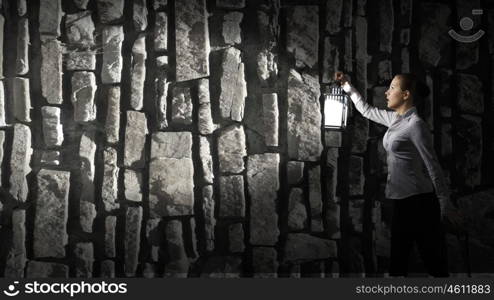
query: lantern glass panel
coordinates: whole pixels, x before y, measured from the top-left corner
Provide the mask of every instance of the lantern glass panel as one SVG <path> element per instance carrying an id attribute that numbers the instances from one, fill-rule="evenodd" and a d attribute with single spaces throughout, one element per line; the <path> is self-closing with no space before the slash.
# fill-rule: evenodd
<path id="1" fill-rule="evenodd" d="M 329 93 L 325 94 L 324 115 L 325 124 L 325 128 L 334 129 L 343 129 L 346 127 L 347 111 L 347 96 L 340 87 L 335 88 L 331 88 Z"/>

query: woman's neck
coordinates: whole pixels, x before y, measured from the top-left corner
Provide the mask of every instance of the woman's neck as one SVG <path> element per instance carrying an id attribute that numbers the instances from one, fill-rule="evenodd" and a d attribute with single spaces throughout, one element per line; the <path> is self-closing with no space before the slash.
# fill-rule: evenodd
<path id="1" fill-rule="evenodd" d="M 406 113 L 407 111 L 413 107 L 413 105 L 408 103 L 409 102 L 407 102 L 402 105 L 403 106 L 398 107 L 395 111 L 400 115 L 402 115 Z"/>

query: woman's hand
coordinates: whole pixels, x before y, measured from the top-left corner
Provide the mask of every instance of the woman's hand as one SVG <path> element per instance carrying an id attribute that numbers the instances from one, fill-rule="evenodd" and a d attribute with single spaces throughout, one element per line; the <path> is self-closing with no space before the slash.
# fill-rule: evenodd
<path id="1" fill-rule="evenodd" d="M 337 71 L 334 75 L 334 80 L 342 85 L 349 81 L 348 78 L 343 72 Z"/>

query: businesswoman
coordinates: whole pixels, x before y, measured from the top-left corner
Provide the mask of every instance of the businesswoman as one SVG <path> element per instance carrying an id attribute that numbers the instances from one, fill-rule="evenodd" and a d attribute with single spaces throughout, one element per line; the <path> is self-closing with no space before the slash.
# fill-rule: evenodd
<path id="1" fill-rule="evenodd" d="M 421 257 L 429 274 L 435 277 L 449 277 L 448 269 L 445 238 L 441 220 L 447 219 L 451 224 L 459 225 L 462 221 L 462 217 L 450 202 L 450 193 L 433 147 L 433 139 L 427 125 L 419 116 L 415 105 L 419 100 L 420 95 L 415 76 L 411 74 L 401 74 L 395 76 L 386 92 L 387 105 L 392 111 L 375 108 L 364 101 L 359 93 L 350 83 L 345 75 L 341 72 L 335 72 L 335 80 L 341 83 L 343 90 L 347 93 L 357 109 L 364 117 L 388 127 L 383 139 L 383 145 L 387 153 L 388 175 L 385 193 L 387 198 L 393 202 L 393 214 L 391 228 L 391 248 L 389 272 L 390 276 L 407 276 L 408 259 L 411 248 L 415 242 Z"/>

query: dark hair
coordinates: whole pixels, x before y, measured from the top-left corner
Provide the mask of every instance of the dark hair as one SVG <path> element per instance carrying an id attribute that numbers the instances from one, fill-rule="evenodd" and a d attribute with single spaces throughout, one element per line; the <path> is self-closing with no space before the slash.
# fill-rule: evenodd
<path id="1" fill-rule="evenodd" d="M 402 74 L 397 74 L 396 76 L 400 81 L 400 87 L 402 91 L 407 90 L 412 94 L 414 104 L 419 112 L 419 114 L 424 114 L 425 106 L 424 100 L 428 97 L 430 93 L 430 89 L 426 84 L 422 82 L 417 79 L 416 75 L 409 73 Z"/>

